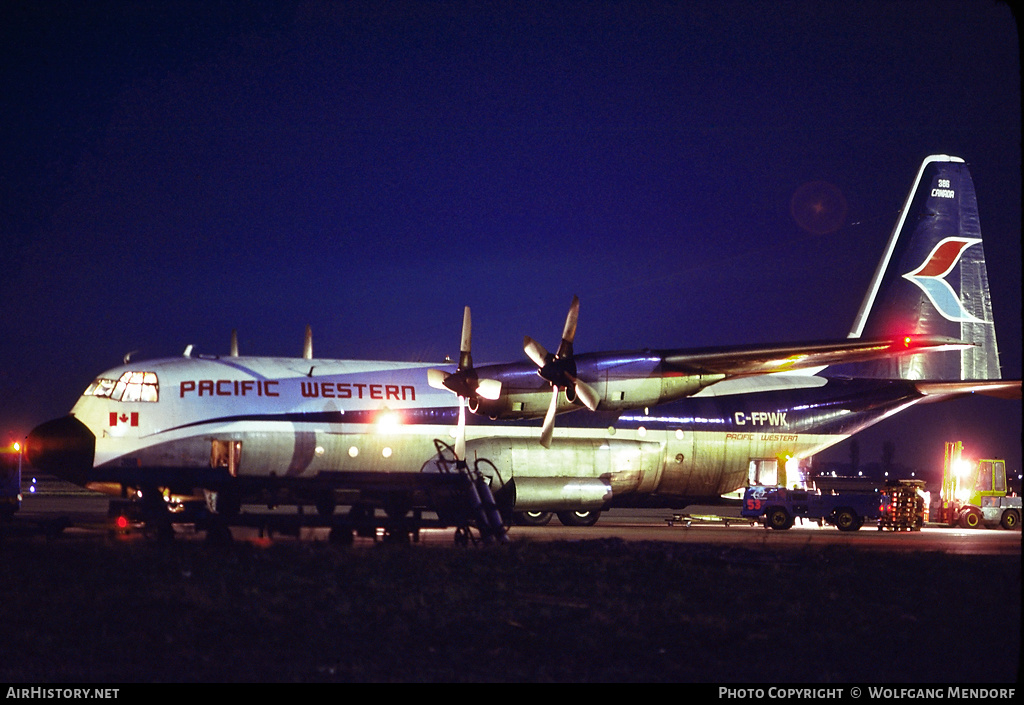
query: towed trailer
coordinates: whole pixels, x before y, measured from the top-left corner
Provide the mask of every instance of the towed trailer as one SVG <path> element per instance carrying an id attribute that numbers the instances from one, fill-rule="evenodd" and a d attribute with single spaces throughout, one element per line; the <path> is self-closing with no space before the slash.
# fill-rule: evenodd
<path id="1" fill-rule="evenodd" d="M 895 531 L 920 531 L 925 522 L 925 482 L 918 480 L 897 480 L 887 482 L 882 497 L 879 520 L 879 529 L 887 529 Z"/>
<path id="2" fill-rule="evenodd" d="M 703 504 L 688 505 L 683 510 L 673 513 L 671 517 L 665 520 L 668 526 L 672 527 L 677 525 L 689 528 L 695 525 L 721 525 L 727 527 L 734 525 L 741 526 L 753 526 L 757 521 L 741 515 L 741 504 L 735 499 L 727 503 L 711 505 Z"/>

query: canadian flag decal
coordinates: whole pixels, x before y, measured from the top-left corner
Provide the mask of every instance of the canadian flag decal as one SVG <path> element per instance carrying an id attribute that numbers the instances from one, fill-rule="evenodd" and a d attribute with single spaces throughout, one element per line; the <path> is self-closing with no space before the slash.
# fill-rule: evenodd
<path id="1" fill-rule="evenodd" d="M 126 413 L 110 412 L 109 417 L 109 426 L 114 427 L 121 425 L 128 425 L 132 427 L 138 427 L 139 417 L 138 412 Z"/>

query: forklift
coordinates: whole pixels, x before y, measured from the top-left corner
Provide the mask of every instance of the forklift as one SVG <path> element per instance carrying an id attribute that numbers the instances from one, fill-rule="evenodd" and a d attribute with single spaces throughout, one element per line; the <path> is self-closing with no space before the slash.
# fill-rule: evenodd
<path id="1" fill-rule="evenodd" d="M 1008 530 L 1020 529 L 1022 501 L 1015 493 L 1008 494 L 1005 461 L 1000 459 L 967 460 L 962 456 L 963 442 L 946 442 L 940 502 L 931 512 L 930 521 L 952 527 L 973 528 L 998 526 Z"/>

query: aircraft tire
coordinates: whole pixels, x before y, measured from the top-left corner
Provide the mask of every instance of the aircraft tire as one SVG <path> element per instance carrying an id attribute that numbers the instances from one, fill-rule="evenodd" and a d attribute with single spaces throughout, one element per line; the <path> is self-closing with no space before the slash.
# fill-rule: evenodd
<path id="1" fill-rule="evenodd" d="M 515 525 L 526 526 L 542 526 L 546 525 L 550 522 L 553 515 L 551 512 L 537 511 L 530 511 L 528 512 L 515 512 L 513 519 Z"/>
<path id="2" fill-rule="evenodd" d="M 583 527 L 592 526 L 598 522 L 601 513 L 600 510 L 572 510 L 570 511 L 561 511 L 557 513 L 559 520 L 564 526 L 577 527 Z"/>
<path id="3" fill-rule="evenodd" d="M 775 507 L 768 510 L 765 516 L 766 525 L 773 530 L 785 530 L 791 528 L 793 524 L 793 518 L 789 516 L 788 512 L 784 509 L 780 507 Z"/>

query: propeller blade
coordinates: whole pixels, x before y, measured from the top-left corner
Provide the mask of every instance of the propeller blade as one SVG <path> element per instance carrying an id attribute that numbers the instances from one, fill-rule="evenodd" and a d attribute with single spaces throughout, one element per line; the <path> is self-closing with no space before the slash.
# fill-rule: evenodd
<path id="1" fill-rule="evenodd" d="M 459 400 L 459 407 L 458 424 L 456 434 L 454 452 L 457 460 L 464 461 L 466 456 L 466 430 L 465 407 L 465 400 L 460 395 Z"/>
<path id="2" fill-rule="evenodd" d="M 451 375 L 443 370 L 435 369 L 428 369 L 427 374 L 427 378 L 429 386 L 436 389 L 447 390 L 447 386 L 443 383 Z"/>
<path id="3" fill-rule="evenodd" d="M 572 347 L 574 340 L 577 325 L 579 310 L 579 301 L 578 296 L 574 295 L 566 320 L 563 332 L 562 339 L 558 352 L 556 356 L 560 358 L 572 355 Z"/>
<path id="4" fill-rule="evenodd" d="M 600 400 L 600 396 L 594 388 L 577 378 L 573 377 L 572 379 L 576 392 L 577 396 L 589 410 L 596 411 Z"/>
<path id="5" fill-rule="evenodd" d="M 467 305 L 464 309 L 459 361 L 456 370 L 452 373 L 437 369 L 428 369 L 427 374 L 428 383 L 431 387 L 450 391 L 461 397 L 474 394 L 477 386 L 473 369 L 471 351 L 471 318 L 470 309 Z"/>
<path id="6" fill-rule="evenodd" d="M 459 411 L 454 450 L 457 460 L 464 461 L 466 452 L 466 409 L 467 401 L 482 398 L 494 401 L 500 397 L 502 385 L 499 380 L 479 379 L 473 367 L 471 351 L 471 314 L 470 307 L 466 306 L 464 310 L 460 349 L 459 362 L 454 374 L 438 369 L 428 369 L 427 374 L 428 383 L 431 387 L 451 391 L 459 397 Z"/>
<path id="7" fill-rule="evenodd" d="M 530 360 L 541 369 L 547 362 L 550 354 L 544 349 L 542 345 L 530 337 L 525 335 L 524 340 L 524 351 Z"/>
<path id="8" fill-rule="evenodd" d="M 460 357 L 458 367 L 460 369 L 472 369 L 471 342 L 471 319 L 470 306 L 465 306 L 464 311 L 462 334 L 460 348 Z"/>
<path id="9" fill-rule="evenodd" d="M 541 444 L 548 448 L 553 434 L 554 418 L 557 412 L 558 392 L 564 388 L 570 400 L 579 399 L 582 404 L 592 411 L 597 409 L 601 398 L 594 388 L 576 377 L 576 363 L 574 358 L 573 347 L 579 313 L 579 297 L 574 295 L 566 319 L 561 340 L 556 354 L 552 355 L 539 343 L 528 336 L 524 337 L 524 351 L 529 359 L 536 365 L 538 374 L 550 384 L 553 390 L 552 400 L 545 417 L 541 438 Z"/>
<path id="10" fill-rule="evenodd" d="M 540 441 L 541 445 L 546 448 L 550 447 L 554 428 L 554 421 L 556 413 L 558 401 L 559 389 L 554 386 L 550 403 L 544 419 Z"/>
<path id="11" fill-rule="evenodd" d="M 478 381 L 476 391 L 477 395 L 485 399 L 492 400 L 497 400 L 500 396 L 502 384 L 500 380 L 486 379 L 482 379 Z"/>
<path id="12" fill-rule="evenodd" d="M 307 325 L 305 330 L 303 350 L 303 359 L 312 359 L 312 337 L 311 326 Z"/>

